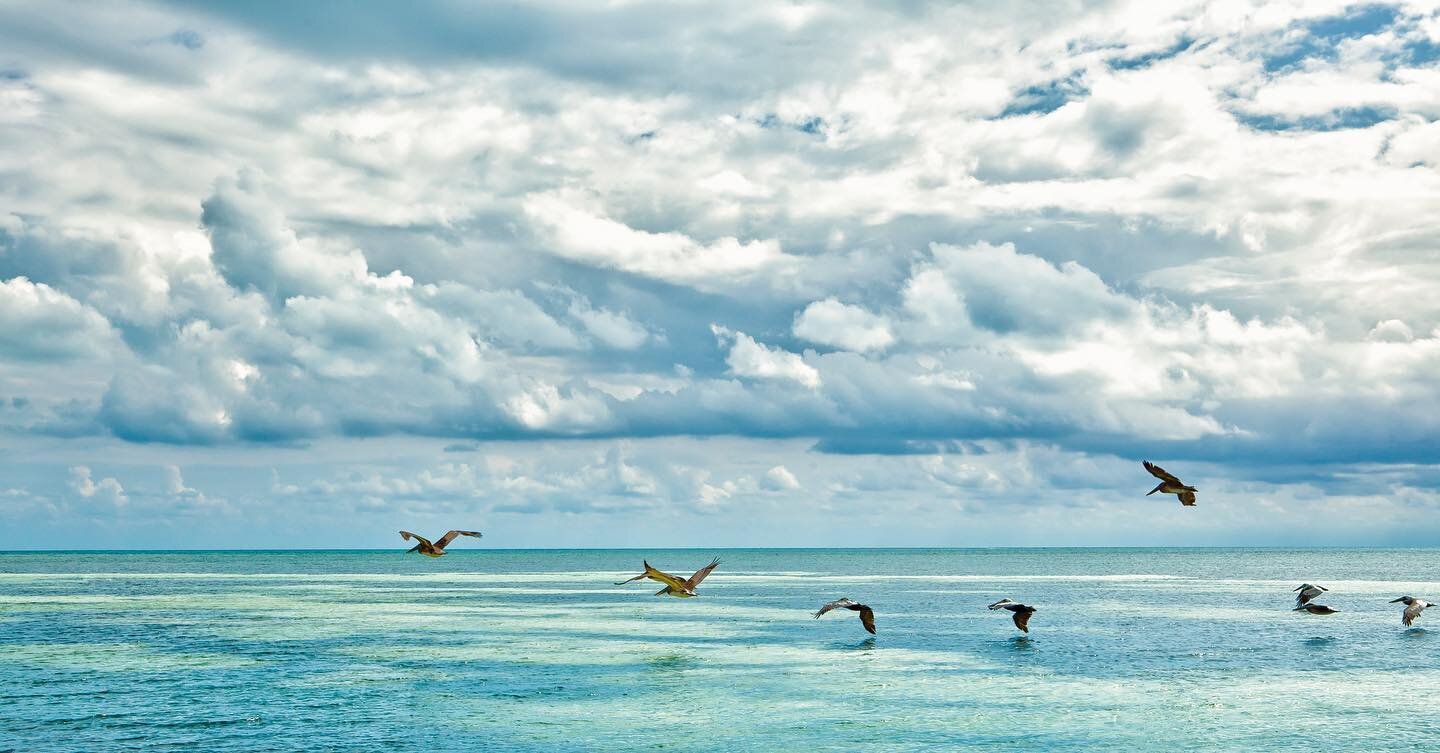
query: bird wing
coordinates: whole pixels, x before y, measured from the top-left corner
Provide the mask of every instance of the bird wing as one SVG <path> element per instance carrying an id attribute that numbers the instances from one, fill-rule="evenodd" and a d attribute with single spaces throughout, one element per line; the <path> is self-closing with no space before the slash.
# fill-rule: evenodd
<path id="1" fill-rule="evenodd" d="M 1028 633 L 1028 620 L 1035 610 L 1031 608 L 1020 608 L 1013 610 L 1013 621 L 1017 628 Z"/>
<path id="2" fill-rule="evenodd" d="M 993 610 L 1004 608 L 1008 605 L 1017 604 L 1010 599 L 1006 598 L 991 604 L 987 606 L 988 609 Z"/>
<path id="3" fill-rule="evenodd" d="M 685 583 L 689 590 L 693 590 L 697 586 L 720 564 L 720 560 L 716 557 L 712 562 L 694 573 Z"/>
<path id="4" fill-rule="evenodd" d="M 649 565 L 645 561 L 645 576 L 662 583 L 677 591 L 683 592 L 693 590 L 687 586 L 686 582 L 676 576 L 658 570 Z"/>
<path id="5" fill-rule="evenodd" d="M 430 541 L 424 537 L 418 535 L 407 531 L 401 530 L 400 533 L 403 539 L 407 541 L 413 538 L 419 541 L 424 545 L 428 547 L 432 545 Z"/>
<path id="6" fill-rule="evenodd" d="M 1183 507 L 1184 506 L 1196 506 L 1196 496 L 1194 492 L 1190 491 L 1183 491 L 1178 496 Z"/>
<path id="7" fill-rule="evenodd" d="M 1175 476 L 1147 460 L 1142 462 L 1145 469 L 1155 477 L 1164 481 L 1178 485 L 1183 485 L 1181 481 Z"/>
<path id="8" fill-rule="evenodd" d="M 847 607 L 855 603 L 847 598 L 842 598 L 827 603 L 821 606 L 819 610 L 812 615 L 817 619 L 826 613 L 837 608 Z"/>
<path id="9" fill-rule="evenodd" d="M 481 532 L 472 531 L 450 530 L 435 542 L 436 548 L 444 548 L 458 536 L 469 536 L 478 538 L 482 536 Z"/>
<path id="10" fill-rule="evenodd" d="M 1412 625 L 1413 621 L 1420 616 L 1424 608 L 1417 601 L 1406 607 L 1402 614 L 1402 624 L 1407 627 Z"/>
<path id="11" fill-rule="evenodd" d="M 860 620 L 864 628 L 871 634 L 876 634 L 876 630 L 874 614 L 873 610 L 865 605 L 856 605 L 851 608 L 859 611 Z"/>

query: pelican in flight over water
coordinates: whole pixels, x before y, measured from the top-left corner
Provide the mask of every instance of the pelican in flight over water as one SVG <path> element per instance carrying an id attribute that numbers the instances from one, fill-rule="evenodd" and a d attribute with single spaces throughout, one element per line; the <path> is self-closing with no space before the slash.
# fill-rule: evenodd
<path id="1" fill-rule="evenodd" d="M 824 614 L 835 609 L 845 609 L 858 612 L 861 624 L 871 635 L 876 634 L 875 620 L 873 611 L 869 606 L 857 603 L 847 598 L 842 598 L 825 604 L 813 615 L 815 619 L 819 619 Z"/>
<path id="2" fill-rule="evenodd" d="M 658 570 L 649 565 L 648 561 L 644 561 L 644 573 L 624 581 L 615 583 L 615 585 L 622 585 L 631 582 L 648 578 L 664 584 L 666 587 L 657 592 L 655 596 L 668 595 L 678 598 L 689 598 L 697 595 L 695 589 L 721 562 L 717 557 L 710 564 L 697 571 L 688 579 L 682 579 L 678 577 Z"/>
<path id="3" fill-rule="evenodd" d="M 1319 615 L 1329 615 L 1337 613 L 1340 611 L 1332 608 L 1328 606 L 1314 603 L 1309 603 L 1295 607 L 1293 611 L 1304 611 L 1310 614 Z"/>
<path id="4" fill-rule="evenodd" d="M 1006 598 L 987 606 L 991 610 L 1003 609 L 1011 611 L 1015 626 L 1022 631 L 1028 633 L 1028 620 L 1037 610 L 1037 608 L 1015 602 Z"/>
<path id="5" fill-rule="evenodd" d="M 1329 590 L 1321 586 L 1306 583 L 1292 590 L 1297 593 L 1296 600 L 1296 607 L 1301 607 L 1307 604 L 1320 595 Z"/>
<path id="6" fill-rule="evenodd" d="M 1390 603 L 1402 603 L 1407 605 L 1402 614 L 1402 624 L 1407 627 L 1411 626 L 1414 620 L 1420 617 L 1422 612 L 1432 604 L 1424 600 L 1415 598 L 1407 595 L 1391 601 Z"/>
<path id="7" fill-rule="evenodd" d="M 459 536 L 468 536 L 478 538 L 482 536 L 481 532 L 453 530 L 449 531 L 433 543 L 429 540 L 416 534 L 402 530 L 400 534 L 404 540 L 408 541 L 412 539 L 418 540 L 418 544 L 406 552 L 417 552 L 433 558 L 437 558 L 446 555 L 444 548 Z"/>
<path id="8" fill-rule="evenodd" d="M 1184 484 L 1175 476 L 1147 460 L 1142 463 L 1146 470 L 1162 482 L 1149 492 L 1146 496 L 1156 493 L 1176 494 L 1183 506 L 1196 506 L 1196 488 Z"/>

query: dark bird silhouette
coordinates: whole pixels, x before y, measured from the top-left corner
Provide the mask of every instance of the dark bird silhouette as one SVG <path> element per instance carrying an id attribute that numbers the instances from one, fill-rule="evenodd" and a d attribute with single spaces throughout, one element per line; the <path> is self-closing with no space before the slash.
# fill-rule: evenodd
<path id="1" fill-rule="evenodd" d="M 689 598 L 697 595 L 695 588 L 719 565 L 720 561 L 717 557 L 708 565 L 698 570 L 688 579 L 682 579 L 654 568 L 645 561 L 642 574 L 615 584 L 620 585 L 647 578 L 665 584 L 665 588 L 655 593 L 656 596 L 667 595 L 679 598 Z"/>
<path id="2" fill-rule="evenodd" d="M 1407 627 L 1411 626 L 1414 620 L 1419 618 L 1424 610 L 1433 604 L 1424 600 L 1415 598 L 1407 595 L 1391 601 L 1390 603 L 1402 603 L 1407 606 L 1402 613 L 1402 624 Z"/>
<path id="3" fill-rule="evenodd" d="M 865 630 L 872 634 L 876 634 L 874 612 L 869 606 L 857 603 L 847 598 L 842 598 L 823 605 L 813 616 L 817 619 L 828 612 L 837 609 L 847 609 L 859 613 L 859 619 Z"/>
<path id="4" fill-rule="evenodd" d="M 1006 598 L 989 605 L 988 609 L 993 610 L 1004 609 L 1012 612 L 1012 618 L 1016 627 L 1022 631 L 1028 633 L 1028 620 L 1037 610 L 1036 608 L 1015 602 Z"/>
<path id="5" fill-rule="evenodd" d="M 1319 615 L 1329 615 L 1337 613 L 1340 611 L 1332 608 L 1328 606 L 1314 603 L 1309 603 L 1296 607 L 1291 611 L 1304 611 L 1310 614 Z"/>
<path id="6" fill-rule="evenodd" d="M 1196 502 L 1195 494 L 1198 490 L 1194 487 L 1185 485 L 1175 476 L 1147 460 L 1142 463 L 1146 470 L 1162 482 L 1149 492 L 1146 496 L 1159 492 L 1169 494 L 1176 494 L 1183 506 L 1195 506 Z"/>
<path id="7" fill-rule="evenodd" d="M 400 534 L 404 540 L 408 541 L 412 539 L 418 540 L 418 544 L 406 552 L 417 552 L 430 557 L 440 557 L 446 554 L 444 550 L 457 536 L 468 536 L 478 538 L 482 536 L 481 532 L 453 530 L 449 531 L 433 543 L 429 540 L 416 534 L 402 530 Z"/>
<path id="8" fill-rule="evenodd" d="M 1306 583 L 1292 590 L 1297 593 L 1296 600 L 1296 607 L 1302 607 L 1328 590 L 1322 586 L 1314 585 Z"/>

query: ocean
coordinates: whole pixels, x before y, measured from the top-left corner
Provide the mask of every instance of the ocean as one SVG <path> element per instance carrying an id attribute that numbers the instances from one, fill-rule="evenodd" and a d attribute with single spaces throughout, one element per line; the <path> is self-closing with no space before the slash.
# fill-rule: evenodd
<path id="1" fill-rule="evenodd" d="M 442 560 L 389 551 L 0 553 L 0 751 L 727 751 L 1270 751 L 1307 744 L 1329 751 L 1440 750 L 1440 607 L 1405 630 L 1394 598 L 1407 594 L 1440 601 L 1440 552 L 1429 550 L 1301 549 L 486 550 L 463 540 Z M 657 598 L 653 582 L 610 584 L 640 572 L 641 559 L 684 577 L 716 556 L 723 562 L 691 599 Z M 1293 612 L 1293 588 L 1307 580 L 1332 589 L 1321 601 L 1343 611 L 1328 618 Z M 879 635 L 869 637 L 851 611 L 810 618 L 821 603 L 844 595 L 875 608 Z M 986 605 L 1004 596 L 1038 607 L 1027 637 Z"/>

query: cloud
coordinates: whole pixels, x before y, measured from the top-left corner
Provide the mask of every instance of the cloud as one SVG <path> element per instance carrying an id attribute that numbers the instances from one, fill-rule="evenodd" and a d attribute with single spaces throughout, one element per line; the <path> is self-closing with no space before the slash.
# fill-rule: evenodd
<path id="1" fill-rule="evenodd" d="M 861 352 L 883 349 L 895 341 L 886 321 L 860 307 L 841 303 L 832 297 L 809 304 L 796 318 L 793 329 L 796 336 L 817 343 Z"/>
<path id="2" fill-rule="evenodd" d="M 22 276 L 0 282 L 0 348 L 9 358 L 19 360 L 62 361 L 90 357 L 105 357 L 108 349 L 118 346 L 107 320 L 91 308 L 43 283 L 35 283 Z"/>
<path id="3" fill-rule="evenodd" d="M 724 327 L 712 324 L 712 331 L 720 342 L 731 344 L 725 360 L 730 372 L 738 376 L 760 379 L 790 380 L 812 389 L 819 388 L 821 381 L 819 370 L 808 364 L 800 355 L 762 344 L 742 332 L 733 332 Z"/>
<path id="4" fill-rule="evenodd" d="M 69 469 L 70 474 L 68 484 L 70 489 L 80 497 L 116 505 L 126 504 L 129 500 L 122 485 L 113 477 L 104 477 L 97 482 L 92 479 L 92 473 L 90 468 L 86 466 L 74 466 Z"/>
<path id="5" fill-rule="evenodd" d="M 0 373 L 0 425 L 7 447 L 52 452 L 51 476 L 96 463 L 96 442 L 126 453 L 173 451 L 146 466 L 202 467 L 211 500 L 238 498 L 209 468 L 270 469 L 273 452 L 433 441 L 485 456 L 492 442 L 654 442 L 610 458 L 597 447 L 502 472 L 481 463 L 441 470 L 431 446 L 384 474 L 435 492 L 412 503 L 441 506 L 442 488 L 498 492 L 514 515 L 589 515 L 580 484 L 595 483 L 616 515 L 675 508 L 697 515 L 791 501 L 768 468 L 799 468 L 815 501 L 858 516 L 864 494 L 941 492 L 950 514 L 983 514 L 1042 489 L 1036 463 L 997 456 L 1050 457 L 1094 481 L 1073 502 L 1098 511 L 1127 481 L 1117 458 L 1165 453 L 1176 462 L 1292 467 L 1294 485 L 1262 489 L 1276 501 L 1324 497 L 1343 518 L 1388 494 L 1352 478 L 1397 477 L 1395 497 L 1420 506 L 1440 407 L 1432 382 L 1440 360 L 1437 136 L 1436 21 L 1431 11 L 1404 4 L 1067 5 L 1039 15 L 1002 5 L 594 6 L 542 2 L 519 10 L 459 12 L 443 3 L 348 8 L 346 34 L 318 34 L 278 5 L 227 4 L 205 8 L 147 2 L 87 4 L 79 20 L 15 9 L 0 26 L 0 119 L 7 131 L 0 237 Z M 725 458 L 656 441 L 694 436 L 725 443 Z M 53 479 L 34 496 L 60 508 L 79 493 Z M 378 483 L 358 497 L 376 506 L 410 486 Z M 130 507 L 171 504 L 132 481 Z M 340 452 L 309 472 L 339 485 Z M 777 437 L 805 449 L 799 457 L 770 458 Z"/>
<path id="6" fill-rule="evenodd" d="M 794 475 L 785 466 L 775 466 L 766 471 L 762 483 L 762 487 L 773 491 L 792 490 L 799 489 L 801 485 Z"/>

